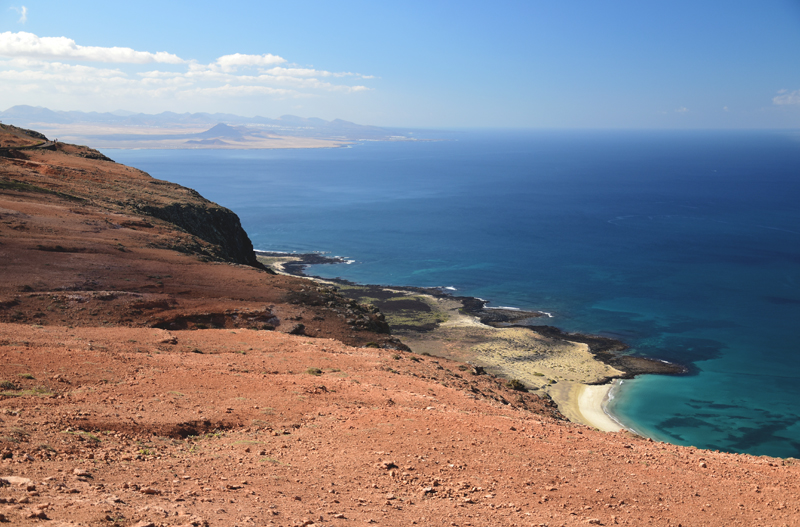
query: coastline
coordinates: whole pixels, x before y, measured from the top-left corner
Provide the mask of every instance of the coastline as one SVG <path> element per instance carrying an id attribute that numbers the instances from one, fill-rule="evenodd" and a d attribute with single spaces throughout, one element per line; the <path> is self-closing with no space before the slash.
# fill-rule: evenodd
<path id="1" fill-rule="evenodd" d="M 260 262 L 278 273 L 303 277 L 334 285 L 346 296 L 362 303 L 372 303 L 385 314 L 394 335 L 416 353 L 445 357 L 470 365 L 473 371 L 484 372 L 512 381 L 521 382 L 526 390 L 552 400 L 566 419 L 607 432 L 614 432 L 624 429 L 605 409 L 609 392 L 615 379 L 628 379 L 641 374 L 681 374 L 687 371 L 685 367 L 649 358 L 628 356 L 619 353 L 629 348 L 625 343 L 608 337 L 565 332 L 553 326 L 531 323 L 536 319 L 549 317 L 546 313 L 499 307 L 486 308 L 487 301 L 475 297 L 454 296 L 445 289 L 357 284 L 341 279 L 328 279 L 307 275 L 304 270 L 309 265 L 348 263 L 347 259 L 315 253 L 305 254 L 256 251 Z"/>
<path id="2" fill-rule="evenodd" d="M 0 283 L 1 422 L 0 473 L 1 522 L 20 525 L 42 518 L 54 524 L 155 524 L 206 525 L 255 524 L 538 525 L 643 525 L 658 517 L 670 524 L 797 524 L 800 513 L 790 507 L 800 490 L 798 461 L 652 442 L 628 433 L 607 433 L 567 421 L 552 401 L 465 363 L 412 352 L 393 336 L 378 303 L 399 333 L 419 336 L 421 344 L 490 361 L 505 356 L 514 374 L 524 365 L 541 374 L 544 361 L 532 349 L 587 353 L 591 345 L 531 334 L 517 312 L 487 324 L 466 311 L 467 300 L 434 291 L 315 282 L 308 278 L 268 274 L 255 259 L 252 244 L 235 214 L 188 189 L 116 163 L 87 148 L 58 144 L 56 149 L 8 150 L 0 180 L 4 282 Z M 3 141 L 38 143 L 12 128 Z M 592 400 L 582 389 L 577 405 Z M 564 379 L 549 388 L 568 387 Z"/>

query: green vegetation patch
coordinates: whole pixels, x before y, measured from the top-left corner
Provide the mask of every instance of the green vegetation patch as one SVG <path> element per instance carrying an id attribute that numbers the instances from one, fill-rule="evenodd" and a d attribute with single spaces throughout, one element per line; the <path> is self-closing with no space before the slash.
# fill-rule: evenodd
<path id="1" fill-rule="evenodd" d="M 24 397 L 28 396 L 43 397 L 50 397 L 55 394 L 48 388 L 40 386 L 30 389 L 11 391 L 4 391 L 0 392 L 0 396 L 13 397 Z"/>
<path id="2" fill-rule="evenodd" d="M 393 330 L 431 331 L 449 319 L 447 314 L 437 309 L 433 309 L 429 303 L 419 297 L 404 297 L 391 299 L 375 304 L 385 315 L 387 321 Z"/>
<path id="3" fill-rule="evenodd" d="M 422 295 L 410 295 L 401 291 L 389 290 L 381 286 L 367 285 L 337 284 L 340 293 L 346 297 L 352 299 L 361 304 L 371 304 L 377 307 L 385 316 L 387 321 L 393 330 L 430 331 L 448 319 L 448 315 L 434 306 Z"/>
<path id="4" fill-rule="evenodd" d="M 506 384 L 508 388 L 517 391 L 526 392 L 528 391 L 524 383 L 517 379 L 510 379 Z"/>

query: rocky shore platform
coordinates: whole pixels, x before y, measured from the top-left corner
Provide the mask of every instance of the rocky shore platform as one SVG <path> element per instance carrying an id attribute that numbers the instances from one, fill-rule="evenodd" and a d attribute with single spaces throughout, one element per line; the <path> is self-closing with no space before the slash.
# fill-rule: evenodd
<path id="1" fill-rule="evenodd" d="M 437 310 L 437 304 L 429 299 L 436 299 L 445 303 L 456 302 L 460 304 L 459 313 L 472 316 L 483 325 L 495 328 L 519 328 L 531 331 L 542 337 L 555 341 L 585 344 L 596 360 L 617 370 L 616 374 L 587 382 L 587 384 L 605 384 L 615 379 L 628 379 L 644 374 L 679 375 L 688 373 L 688 367 L 654 358 L 625 354 L 630 347 L 620 340 L 604 336 L 579 333 L 568 333 L 556 327 L 537 323 L 545 317 L 544 312 L 502 308 L 487 308 L 487 301 L 479 298 L 453 295 L 443 288 L 428 288 L 408 286 L 388 286 L 359 284 L 341 279 L 324 279 L 306 274 L 310 265 L 339 264 L 348 263 L 344 258 L 317 253 L 288 253 L 255 251 L 259 261 L 289 275 L 312 278 L 333 284 L 346 297 L 375 305 L 392 320 L 391 326 L 397 331 L 402 331 L 407 339 L 414 332 L 423 334 L 434 330 L 449 317 L 446 312 Z"/>
<path id="2" fill-rule="evenodd" d="M 255 526 L 442 525 L 449 526 L 714 525 L 796 525 L 799 521 L 800 468 L 794 460 L 713 452 L 649 441 L 626 432 L 606 433 L 567 421 L 546 394 L 583 370 L 606 374 L 585 345 L 538 335 L 525 328 L 493 328 L 462 312 L 460 301 L 425 295 L 363 303 L 348 297 L 348 288 L 270 272 L 257 258 L 234 213 L 206 200 L 190 189 L 158 180 L 85 147 L 52 142 L 47 148 L 29 148 L 47 140 L 5 124 L 0 126 L 0 501 L 0 524 L 67 526 Z M 529 372 L 528 391 L 492 373 L 511 365 Z M 549 359 L 554 349 L 577 354 L 572 371 Z M 503 335 L 503 347 L 492 344 L 489 333 Z M 381 303 L 398 305 L 394 312 L 378 310 Z M 447 358 L 475 357 L 472 364 Z M 409 308 L 427 301 L 431 310 Z M 408 329 L 430 325 L 428 332 Z"/>

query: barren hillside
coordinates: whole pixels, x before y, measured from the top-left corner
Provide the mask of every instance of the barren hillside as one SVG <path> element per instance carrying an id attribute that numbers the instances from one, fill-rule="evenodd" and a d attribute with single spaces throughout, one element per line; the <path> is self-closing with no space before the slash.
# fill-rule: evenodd
<path id="1" fill-rule="evenodd" d="M 466 364 L 406 351 L 377 309 L 348 300 L 330 287 L 299 278 L 271 274 L 259 265 L 235 214 L 204 199 L 195 192 L 116 163 L 87 148 L 51 142 L 4 125 L 0 143 L 0 517 L 13 525 L 356 525 L 684 525 L 797 525 L 800 469 L 795 461 L 704 451 L 654 442 L 626 433 L 604 433 L 566 421 L 546 398 L 510 389 L 503 380 L 478 373 Z"/>

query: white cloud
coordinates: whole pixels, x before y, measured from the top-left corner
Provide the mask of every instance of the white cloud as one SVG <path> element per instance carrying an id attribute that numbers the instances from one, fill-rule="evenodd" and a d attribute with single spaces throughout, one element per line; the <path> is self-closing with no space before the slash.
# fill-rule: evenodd
<path id="1" fill-rule="evenodd" d="M 796 90 L 792 92 L 787 92 L 789 91 L 784 89 L 778 91 L 779 95 L 775 96 L 772 100 L 774 104 L 779 105 L 800 105 L 800 90 Z"/>
<path id="2" fill-rule="evenodd" d="M 293 68 L 275 67 L 263 72 L 270 75 L 279 76 L 308 77 L 319 76 L 325 77 L 337 75 L 330 72 L 304 68 Z M 351 74 L 344 73 L 337 76 L 345 76 Z"/>
<path id="3" fill-rule="evenodd" d="M 79 64 L 70 64 L 54 61 L 47 61 L 25 58 L 16 58 L 4 62 L 0 62 L 0 69 L 5 68 L 26 71 L 44 70 L 49 71 L 74 72 L 81 75 L 96 76 L 101 76 L 118 75 L 125 76 L 126 74 L 118 69 L 101 68 Z"/>
<path id="4" fill-rule="evenodd" d="M 676 109 L 675 112 L 683 114 L 689 112 L 689 109 L 683 106 Z"/>
<path id="5" fill-rule="evenodd" d="M 263 86 L 254 86 L 250 85 L 242 86 L 233 86 L 227 84 L 223 86 L 204 88 L 198 88 L 184 93 L 184 96 L 194 94 L 221 96 L 239 96 L 262 95 L 275 95 L 285 97 L 295 97 L 301 94 L 292 90 L 284 89 L 280 89 Z"/>
<path id="6" fill-rule="evenodd" d="M 373 79 L 375 76 L 366 76 L 349 72 L 332 72 L 323 70 L 319 70 L 311 68 L 295 68 L 275 67 L 264 71 L 264 73 L 277 76 L 308 77 L 348 77 L 350 76 L 365 79 Z"/>
<path id="7" fill-rule="evenodd" d="M 18 23 L 25 24 L 27 21 L 27 15 L 28 11 L 26 6 L 16 7 L 11 6 L 9 9 L 16 11 L 20 16 Z"/>
<path id="8" fill-rule="evenodd" d="M 281 64 L 287 62 L 282 57 L 270 54 L 258 55 L 237 54 L 225 55 L 218 58 L 215 64 L 219 66 L 223 71 L 228 72 L 236 71 L 239 67 L 268 66 L 276 64 Z"/>
<path id="9" fill-rule="evenodd" d="M 12 57 L 29 57 L 60 60 L 76 60 L 94 62 L 123 63 L 134 64 L 157 63 L 179 64 L 185 61 L 173 54 L 165 52 L 154 53 L 139 51 L 123 47 L 106 47 L 84 46 L 78 45 L 74 40 L 64 37 L 39 37 L 35 34 L 24 32 L 5 32 L 0 34 L 0 56 Z"/>
<path id="10" fill-rule="evenodd" d="M 195 60 L 185 60 L 169 52 L 150 53 L 129 48 L 84 46 L 67 37 L 40 37 L 28 32 L 0 33 L 0 83 L 6 103 L 43 105 L 56 104 L 49 101 L 70 101 L 69 106 L 97 109 L 100 101 L 107 101 L 116 108 L 126 103 L 133 111 L 157 101 L 179 100 L 194 111 L 204 108 L 211 102 L 239 100 L 251 104 L 272 100 L 299 99 L 362 92 L 372 89 L 364 85 L 351 85 L 346 79 L 370 80 L 374 77 L 348 72 L 335 72 L 292 64 L 282 57 L 268 53 L 260 55 L 238 53 L 225 55 L 205 64 Z M 104 62 L 107 66 L 87 64 Z"/>

